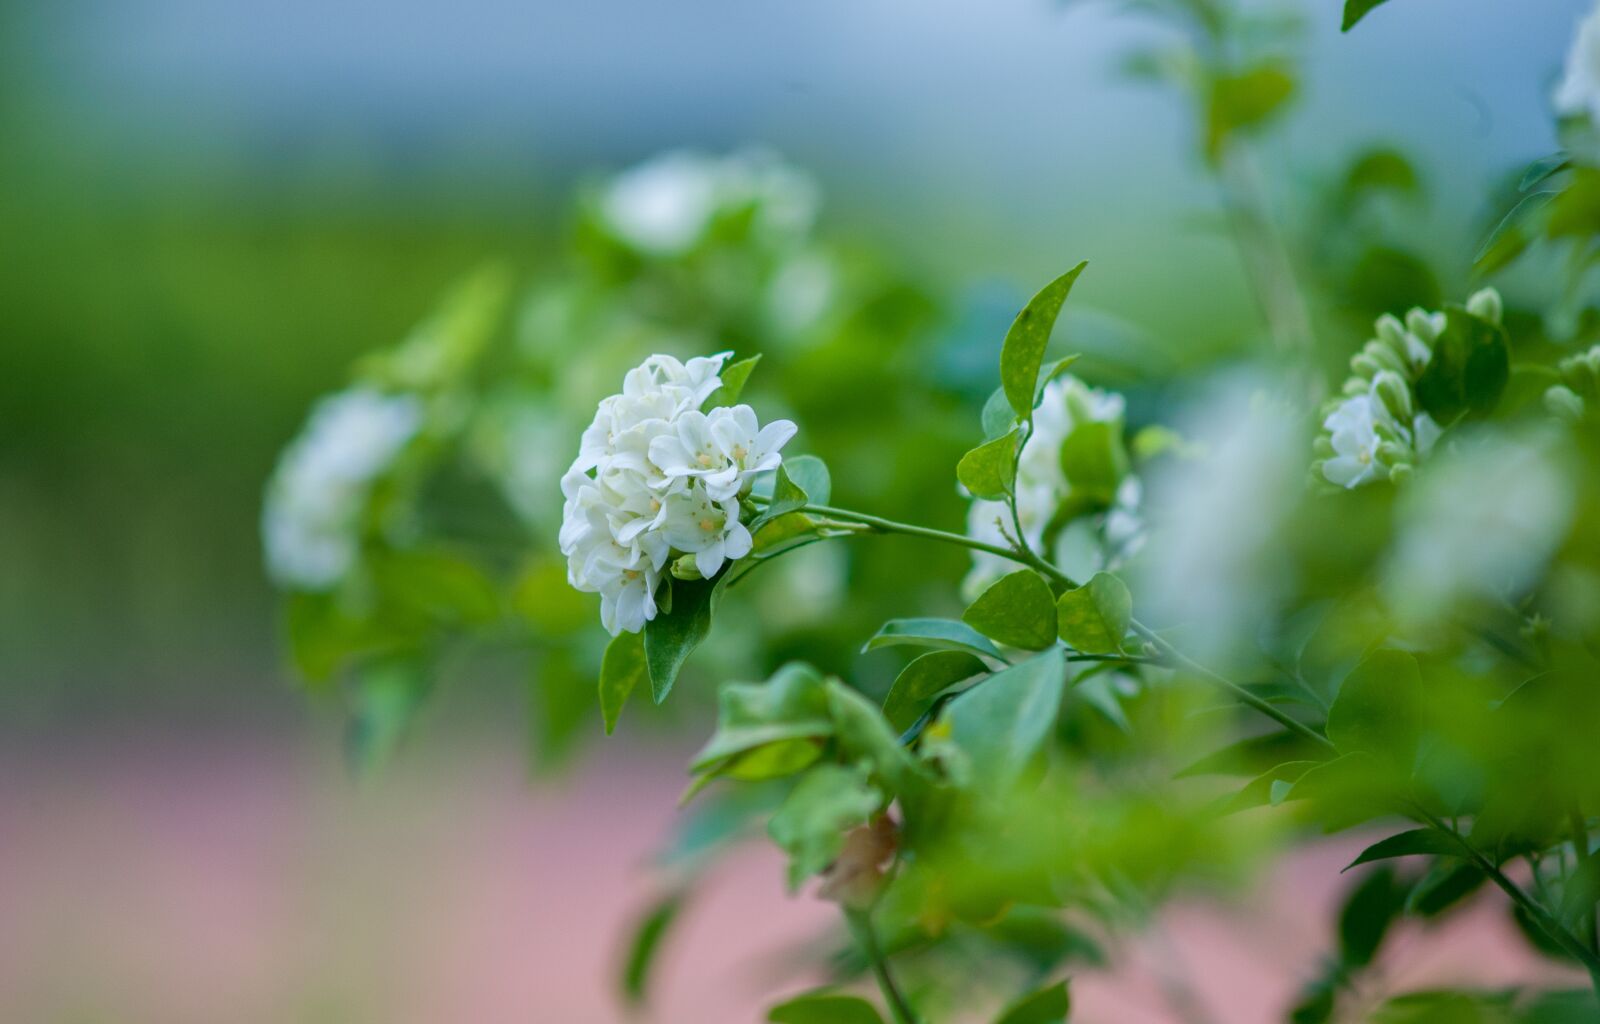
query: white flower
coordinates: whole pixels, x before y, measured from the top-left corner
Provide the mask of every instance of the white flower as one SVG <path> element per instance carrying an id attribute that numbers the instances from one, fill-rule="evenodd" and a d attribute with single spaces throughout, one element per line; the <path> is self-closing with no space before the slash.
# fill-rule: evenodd
<path id="1" fill-rule="evenodd" d="M 636 248 L 656 254 L 671 255 L 688 250 L 701 238 L 715 211 L 717 185 L 713 162 L 695 154 L 681 152 L 664 154 L 616 176 L 601 201 L 601 216 L 616 234 Z"/>
<path id="2" fill-rule="evenodd" d="M 1403 620 L 1418 625 L 1437 620 L 1462 600 L 1487 600 L 1514 595 L 1537 580 L 1571 524 L 1575 502 L 1570 465 L 1550 437 L 1526 433 L 1519 436 L 1467 435 L 1405 491 L 1400 507 L 1401 525 L 1388 560 L 1386 590 Z"/>
<path id="3" fill-rule="evenodd" d="M 654 355 L 625 376 L 622 393 L 603 400 L 561 485 L 565 501 L 559 543 L 568 560 L 568 579 L 577 590 L 601 594 L 603 623 L 610 632 L 638 631 L 656 615 L 655 594 L 672 559 L 688 555 L 703 578 L 714 577 L 728 561 L 747 556 L 753 544 L 749 530 L 741 521 L 739 495 L 747 490 L 755 474 L 775 470 L 781 462 L 780 449 L 795 434 L 795 424 L 780 420 L 762 427 L 750 406 L 720 407 L 704 414 L 699 408 L 721 385 L 719 372 L 728 352 L 683 363 L 669 356 Z"/>
<path id="4" fill-rule="evenodd" d="M 323 399 L 316 407 L 303 433 L 284 451 L 268 489 L 261 525 L 267 570 L 280 585 L 305 590 L 325 590 L 335 585 L 352 568 L 359 550 L 360 520 L 370 487 L 421 428 L 423 412 L 420 402 L 410 395 L 389 395 L 367 388 L 356 388 Z"/>
<path id="5" fill-rule="evenodd" d="M 703 577 L 710 578 L 720 570 L 725 561 L 742 557 L 751 551 L 752 539 L 748 530 L 739 520 L 739 504 L 736 498 L 714 500 L 705 485 L 698 482 L 686 489 L 665 497 L 660 532 L 672 549 L 694 555 L 695 566 Z"/>
<path id="6" fill-rule="evenodd" d="M 735 495 L 750 474 L 775 470 L 781 461 L 780 450 L 797 431 L 795 423 L 781 419 L 762 427 L 750 405 L 716 408 L 708 415 L 691 410 L 676 419 L 675 431 L 659 434 L 650 441 L 649 458 L 665 477 L 665 484 L 688 478 L 699 479 L 714 500 L 724 500 Z"/>
<path id="7" fill-rule="evenodd" d="M 768 153 L 752 150 L 720 158 L 680 151 L 663 154 L 618 175 L 600 198 L 599 214 L 609 229 L 624 242 L 650 255 L 670 257 L 684 254 L 700 243 L 718 216 L 748 211 L 755 231 L 779 241 L 799 238 L 812 228 L 819 201 L 817 188 L 809 177 Z"/>
<path id="8" fill-rule="evenodd" d="M 1387 470 L 1378 463 L 1377 454 L 1381 439 L 1377 432 L 1378 423 L 1388 420 L 1388 415 L 1381 402 L 1370 392 L 1346 398 L 1325 420 L 1323 426 L 1329 433 L 1335 456 L 1323 462 L 1322 473 L 1331 483 L 1351 489 L 1386 475 Z"/>
<path id="9" fill-rule="evenodd" d="M 1553 102 L 1558 114 L 1565 116 L 1583 116 L 1600 125 L 1600 6 L 1581 22 L 1575 35 L 1567 58 L 1564 75 L 1553 96 Z"/>
<path id="10" fill-rule="evenodd" d="M 1035 413 L 1033 430 L 1020 455 L 1015 486 L 1017 513 L 1025 542 L 1036 551 L 1044 545 L 1046 531 L 1060 506 L 1072 497 L 1072 485 L 1061 465 L 1061 447 L 1077 426 L 1090 422 L 1113 423 L 1120 429 L 1125 405 L 1121 395 L 1092 388 L 1076 377 L 1064 375 L 1046 385 Z M 1062 530 L 1055 538 L 1052 560 L 1065 559 L 1081 570 L 1088 564 L 1090 572 L 1106 568 L 1113 553 L 1132 554 L 1128 543 L 1136 531 L 1139 484 L 1130 476 L 1119 488 L 1116 505 L 1106 516 L 1104 536 L 1097 526 L 1087 536 L 1081 531 Z M 975 499 L 969 508 L 968 535 L 1000 546 L 1013 543 L 1015 529 L 1009 507 L 1003 502 Z M 972 596 L 1017 565 L 996 555 L 978 552 L 973 556 L 973 567 L 963 583 L 963 592 Z M 1116 540 L 1110 536 L 1113 517 L 1119 534 Z"/>

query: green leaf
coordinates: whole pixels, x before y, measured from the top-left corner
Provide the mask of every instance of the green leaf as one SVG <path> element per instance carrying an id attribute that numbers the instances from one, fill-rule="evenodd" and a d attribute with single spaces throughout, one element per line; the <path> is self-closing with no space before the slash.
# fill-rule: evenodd
<path id="1" fill-rule="evenodd" d="M 1023 569 L 1002 577 L 989 586 L 964 612 L 962 621 L 998 643 L 1029 650 L 1042 650 L 1053 645 L 1057 637 L 1057 617 L 1054 596 L 1047 582 L 1033 570 Z"/>
<path id="2" fill-rule="evenodd" d="M 966 624 L 952 620 L 935 618 L 906 618 L 887 621 L 863 647 L 863 652 L 889 646 L 904 645 L 963 651 L 1000 661 L 1004 660 L 993 643 Z"/>
<path id="3" fill-rule="evenodd" d="M 609 642 L 603 655 L 599 683 L 599 698 L 606 735 L 612 734 L 622 709 L 634 688 L 647 674 L 643 633 L 622 632 Z"/>
<path id="4" fill-rule="evenodd" d="M 771 521 L 804 508 L 811 501 L 807 491 L 791 477 L 789 470 L 791 461 L 800 461 L 796 459 L 782 462 L 775 472 L 773 491 L 767 506 L 747 525 L 752 534 Z"/>
<path id="5" fill-rule="evenodd" d="M 1082 586 L 1062 594 L 1057 603 L 1059 636 L 1071 647 L 1086 654 L 1109 654 L 1119 652 L 1132 619 L 1131 596 L 1122 581 L 1112 574 L 1098 573 Z"/>
<path id="6" fill-rule="evenodd" d="M 425 321 L 415 327 L 400 345 L 362 360 L 356 369 L 359 376 L 393 390 L 420 392 L 441 391 L 459 383 L 474 365 L 503 322 L 513 290 L 512 274 L 505 265 L 493 262 L 475 270 L 453 285 Z"/>
<path id="7" fill-rule="evenodd" d="M 1472 862 L 1450 858 L 1441 858 L 1434 863 L 1427 873 L 1412 889 L 1407 899 L 1406 913 L 1424 917 L 1434 917 L 1443 913 L 1480 888 L 1487 880 L 1487 875 Z"/>
<path id="8" fill-rule="evenodd" d="M 1327 761 L 1315 763 L 1302 773 L 1280 800 L 1312 800 L 1324 830 L 1331 832 L 1390 814 L 1404 813 L 1409 807 L 1402 786 L 1396 778 L 1397 770 L 1393 762 L 1364 751 L 1358 751 Z"/>
<path id="9" fill-rule="evenodd" d="M 902 732 L 911 726 L 937 695 L 957 683 L 988 671 L 987 666 L 974 655 L 960 650 L 940 650 L 921 655 L 909 663 L 895 679 L 883 703 L 883 712 L 891 727 Z"/>
<path id="10" fill-rule="evenodd" d="M 1295 80 L 1285 67 L 1268 63 L 1237 74 L 1221 75 L 1212 80 L 1208 101 L 1205 149 L 1207 157 L 1215 163 L 1229 137 L 1240 130 L 1259 126 L 1274 116 L 1295 93 Z"/>
<path id="11" fill-rule="evenodd" d="M 881 782 L 893 796 L 904 794 L 915 786 L 918 766 L 903 746 L 878 707 L 859 693 L 836 679 L 829 679 L 826 684 L 828 707 L 839 749 L 844 758 L 866 765 L 873 771 L 874 782 Z"/>
<path id="12" fill-rule="evenodd" d="M 1090 421 L 1077 425 L 1062 444 L 1059 455 L 1060 465 L 1070 485 L 1073 499 L 1095 508 L 1110 507 L 1115 501 L 1117 490 L 1128 471 L 1128 456 L 1123 442 L 1121 423 Z"/>
<path id="13" fill-rule="evenodd" d="M 811 504 L 827 505 L 831 497 L 831 477 L 826 465 L 822 459 L 814 455 L 797 455 L 784 459 L 782 465 L 791 481 L 803 491 Z"/>
<path id="14" fill-rule="evenodd" d="M 868 767 L 864 765 L 848 767 L 830 763 L 815 765 L 805 774 L 769 822 L 768 831 L 772 840 L 790 856 L 786 883 L 792 893 L 808 878 L 822 871 L 838 857 L 848 830 L 866 823 L 884 804 L 884 795 L 871 784 Z"/>
<path id="15" fill-rule="evenodd" d="M 1000 374 L 1002 386 L 1013 411 L 1020 420 L 1031 421 L 1039 373 L 1045 351 L 1061 309 L 1077 278 L 1087 264 L 1082 262 L 1040 290 L 1018 315 L 1007 332 L 1000 358 Z"/>
<path id="16" fill-rule="evenodd" d="M 1346 174 L 1343 191 L 1347 201 L 1367 192 L 1385 190 L 1405 194 L 1416 194 L 1420 192 L 1421 184 L 1414 167 L 1404 155 L 1393 148 L 1377 147 L 1362 153 L 1350 166 Z"/>
<path id="17" fill-rule="evenodd" d="M 1005 789 L 1014 784 L 1052 731 L 1065 686 L 1065 664 L 1063 653 L 1057 648 L 995 674 L 949 702 L 940 721 L 948 727 L 951 741 L 968 756 L 975 782 L 986 788 Z"/>
<path id="18" fill-rule="evenodd" d="M 1057 360 L 1041 371 L 1034 399 L 1034 406 L 1037 407 L 1042 398 L 1045 386 L 1064 373 L 1081 358 L 1082 353 L 1074 353 Z"/>
<path id="19" fill-rule="evenodd" d="M 985 440 L 993 440 L 1013 430 L 1018 422 L 1016 415 L 1010 404 L 1004 388 L 996 388 L 986 401 L 981 414 L 981 423 Z"/>
<path id="20" fill-rule="evenodd" d="M 1275 765 L 1294 760 L 1312 760 L 1324 750 L 1296 734 L 1285 731 L 1275 731 L 1238 741 L 1203 758 L 1178 772 L 1174 778 L 1185 778 L 1206 775 L 1255 775 Z"/>
<path id="21" fill-rule="evenodd" d="M 765 683 L 727 683 L 720 689 L 717 730 L 691 763 L 690 770 L 697 773 L 722 766 L 724 762 L 767 745 L 792 740 L 820 740 L 833 734 L 833 725 L 825 683 L 822 675 L 809 665 L 797 662 L 784 665 Z"/>
<path id="22" fill-rule="evenodd" d="M 858 997 L 825 992 L 815 992 L 800 996 L 775 1006 L 769 1010 L 767 1020 L 776 1024 L 883 1024 L 883 1019 L 873 1005 Z"/>
<path id="23" fill-rule="evenodd" d="M 1420 828 L 1393 835 L 1370 846 L 1342 870 L 1347 871 L 1359 865 L 1379 860 L 1412 855 L 1452 856 L 1464 856 L 1463 849 L 1457 840 L 1443 832 L 1433 828 Z"/>
<path id="24" fill-rule="evenodd" d="M 1494 408 L 1507 384 L 1510 371 L 1509 346 L 1505 331 L 1500 326 L 1475 316 L 1460 306 L 1447 306 L 1447 328 L 1435 344 L 1433 353 L 1416 386 L 1417 395 L 1424 409 L 1441 425 L 1448 425 L 1462 415 L 1485 416 Z"/>
<path id="25" fill-rule="evenodd" d="M 1389 868 L 1385 867 L 1371 872 L 1352 889 L 1341 911 L 1339 920 L 1340 958 L 1347 969 L 1359 968 L 1372 962 L 1390 926 L 1403 911 L 1408 889 Z"/>
<path id="26" fill-rule="evenodd" d="M 737 404 L 743 389 L 751 373 L 762 358 L 760 353 L 727 365 L 720 373 L 722 383 L 718 390 L 712 393 L 705 404 L 706 409 Z"/>
<path id="27" fill-rule="evenodd" d="M 1281 803 L 1282 799 L 1273 800 L 1274 790 L 1285 784 L 1293 785 L 1300 778 L 1323 762 L 1306 760 L 1287 762 L 1276 766 L 1254 779 L 1242 789 L 1218 802 L 1216 811 L 1220 814 L 1229 814 L 1273 803 Z"/>
<path id="28" fill-rule="evenodd" d="M 959 482 L 975 497 L 988 500 L 1000 500 L 1010 494 L 1014 483 L 1019 427 L 1012 430 L 965 453 L 958 463 L 956 471 Z"/>
<path id="29" fill-rule="evenodd" d="M 1573 163 L 1571 156 L 1565 152 L 1558 152 L 1534 161 L 1528 166 L 1518 184 L 1518 191 L 1524 193 L 1547 180 L 1554 175 L 1571 167 Z"/>
<path id="30" fill-rule="evenodd" d="M 1415 712 L 1422 695 L 1422 682 L 1416 658 L 1405 651 L 1379 650 L 1370 655 L 1356 666 L 1345 679 L 1329 710 L 1326 734 L 1341 753 L 1367 752 L 1408 761 L 1417 739 Z"/>
<path id="31" fill-rule="evenodd" d="M 625 962 L 620 985 L 624 1000 L 629 1006 L 637 1007 L 645 1004 L 652 969 L 663 940 L 682 907 L 685 893 L 675 892 L 656 903 L 639 921 L 634 930 Z"/>
<path id="32" fill-rule="evenodd" d="M 1357 24 L 1367 14 L 1388 0 L 1346 0 L 1341 31 L 1347 32 Z"/>
<path id="33" fill-rule="evenodd" d="M 1037 990 L 1010 1004 L 996 1020 L 996 1024 L 1064 1024 L 1070 1009 L 1070 1001 L 1066 981 L 1059 981 Z"/>
<path id="34" fill-rule="evenodd" d="M 1560 193 L 1552 191 L 1542 191 L 1525 195 L 1499 222 L 1484 241 L 1474 258 L 1474 269 L 1481 274 L 1490 274 L 1511 263 L 1527 249 L 1538 230 L 1533 222 L 1536 215 L 1545 209 Z"/>
<path id="35" fill-rule="evenodd" d="M 1088 671 L 1080 674 L 1073 684 L 1073 691 L 1076 696 L 1097 710 L 1113 725 L 1126 734 L 1132 735 L 1132 725 L 1112 684 L 1113 674 L 1095 670 L 1109 668 L 1103 663 Z"/>
<path id="36" fill-rule="evenodd" d="M 672 577 L 669 581 L 671 600 L 670 610 L 661 612 L 646 624 L 644 632 L 644 650 L 655 702 L 661 704 L 670 692 L 683 665 L 692 651 L 706 638 L 711 628 L 715 582 L 708 580 L 683 580 Z"/>

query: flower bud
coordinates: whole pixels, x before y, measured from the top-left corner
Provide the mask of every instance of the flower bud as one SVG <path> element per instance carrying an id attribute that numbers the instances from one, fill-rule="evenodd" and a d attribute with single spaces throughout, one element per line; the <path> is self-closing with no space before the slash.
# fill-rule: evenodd
<path id="1" fill-rule="evenodd" d="M 1351 358 L 1350 365 L 1352 372 L 1369 380 L 1383 368 L 1370 356 L 1363 351 Z"/>
<path id="2" fill-rule="evenodd" d="M 1358 377 L 1352 377 L 1346 381 L 1342 387 L 1342 391 L 1345 396 L 1351 397 L 1367 393 L 1370 387 L 1367 381 Z M 1324 413 L 1331 412 L 1333 408 L 1328 408 Z M 1338 403 L 1332 403 L 1336 407 Z"/>
<path id="3" fill-rule="evenodd" d="M 1378 447 L 1376 454 L 1377 461 L 1382 465 L 1391 468 L 1403 464 L 1409 463 L 1412 457 L 1410 448 L 1396 441 L 1383 441 Z"/>
<path id="4" fill-rule="evenodd" d="M 1383 343 L 1375 340 L 1367 342 L 1362 351 L 1383 368 L 1400 373 L 1406 372 L 1406 364 L 1404 359 Z"/>
<path id="5" fill-rule="evenodd" d="M 689 581 L 702 579 L 703 577 L 698 567 L 696 554 L 684 554 L 672 562 L 670 569 L 671 575 L 677 579 Z"/>
<path id="6" fill-rule="evenodd" d="M 1554 417 L 1573 422 L 1582 419 L 1585 411 L 1585 401 L 1570 389 L 1564 386 L 1556 385 L 1546 390 L 1543 399 L 1546 410 Z"/>
<path id="7" fill-rule="evenodd" d="M 1430 313 L 1420 308 L 1414 308 L 1407 313 L 1405 321 L 1407 329 L 1425 343 L 1431 345 L 1445 329 L 1446 319 L 1443 313 Z"/>
<path id="8" fill-rule="evenodd" d="M 1315 456 L 1320 459 L 1332 458 L 1335 454 L 1331 439 L 1325 435 L 1317 437 L 1313 443 L 1313 451 Z"/>
<path id="9" fill-rule="evenodd" d="M 1409 423 L 1413 418 L 1414 412 L 1410 387 L 1401 375 L 1391 370 L 1383 370 L 1374 379 L 1374 391 L 1395 420 L 1402 423 Z"/>
<path id="10" fill-rule="evenodd" d="M 1492 287 L 1487 287 L 1473 294 L 1466 302 L 1466 309 L 1472 314 L 1497 325 L 1501 324 L 1503 313 L 1503 302 L 1497 290 Z"/>
<path id="11" fill-rule="evenodd" d="M 1378 340 L 1395 352 L 1403 360 L 1407 358 L 1406 331 L 1404 326 L 1398 318 L 1391 314 L 1385 313 L 1376 320 L 1375 328 Z"/>
<path id="12" fill-rule="evenodd" d="M 1399 463 L 1389 469 L 1389 480 L 1396 485 L 1403 485 L 1409 483 L 1415 476 L 1415 468 L 1408 463 Z"/>

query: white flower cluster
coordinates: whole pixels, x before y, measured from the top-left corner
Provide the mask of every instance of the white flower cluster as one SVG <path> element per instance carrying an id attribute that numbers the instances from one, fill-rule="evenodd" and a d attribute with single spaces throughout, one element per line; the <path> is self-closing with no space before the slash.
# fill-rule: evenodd
<path id="1" fill-rule="evenodd" d="M 615 235 L 639 250 L 657 256 L 681 255 L 696 246 L 721 214 L 749 210 L 755 232 L 777 240 L 792 240 L 810 231 L 820 203 L 819 190 L 808 176 L 765 151 L 751 150 L 719 158 L 686 151 L 667 152 L 618 175 L 599 198 L 600 218 Z"/>
<path id="2" fill-rule="evenodd" d="M 1094 421 L 1115 424 L 1119 439 L 1124 415 L 1123 396 L 1090 387 L 1077 377 L 1065 374 L 1045 385 L 1039 406 L 1034 411 L 1033 428 L 1021 451 L 1015 484 L 1017 512 L 1025 542 L 1039 552 L 1053 516 L 1073 496 L 1073 486 L 1062 465 L 1061 448 L 1077 426 Z M 1138 479 L 1130 475 L 1119 484 L 1115 504 L 1105 515 L 1102 543 L 1070 527 L 1057 535 L 1050 557 L 1064 568 L 1085 576 L 1105 567 L 1118 555 L 1131 555 L 1142 538 L 1142 526 L 1137 514 L 1141 489 Z M 969 507 L 968 532 L 971 537 L 995 544 L 1010 545 L 1015 539 L 1010 510 L 1005 502 L 975 499 Z M 996 579 L 1018 568 L 1014 563 L 991 554 L 975 552 L 972 567 L 963 584 L 963 592 L 971 598 Z"/>
<path id="3" fill-rule="evenodd" d="M 262 519 L 262 535 L 267 569 L 274 580 L 286 587 L 311 591 L 327 590 L 339 582 L 355 563 L 359 550 L 360 522 L 372 484 L 389 468 L 398 454 L 418 434 L 423 422 L 423 406 L 414 396 L 385 394 L 370 388 L 359 387 L 324 398 L 315 408 L 304 431 L 283 453 L 268 488 Z"/>
<path id="4" fill-rule="evenodd" d="M 626 374 L 622 393 L 602 399 L 591 426 L 583 433 L 579 454 L 561 481 L 565 503 L 559 539 L 561 551 L 568 559 L 568 580 L 577 590 L 601 594 L 603 624 L 610 633 L 639 632 L 656 614 L 655 593 L 665 571 L 713 577 L 726 561 L 741 558 L 751 550 L 751 535 L 740 519 L 741 502 L 755 474 L 777 469 L 781 461 L 780 450 L 797 431 L 793 422 L 779 420 L 762 427 L 747 404 L 701 412 L 701 406 L 721 386 L 720 371 L 729 353 L 683 361 L 656 354 Z"/>
<path id="5" fill-rule="evenodd" d="M 1553 102 L 1558 114 L 1565 116 L 1586 117 L 1600 126 L 1600 5 L 1580 23 L 1566 61 L 1564 74 L 1553 96 Z"/>
<path id="6" fill-rule="evenodd" d="M 1352 375 L 1343 387 L 1344 397 L 1328 410 L 1323 422 L 1324 436 L 1317 439 L 1318 473 L 1331 484 L 1351 489 L 1376 481 L 1406 479 L 1417 462 L 1428 458 L 1442 432 L 1440 425 L 1418 407 L 1413 388 L 1430 361 L 1434 346 L 1447 327 L 1447 314 L 1413 308 L 1403 321 L 1388 313 L 1376 320 L 1375 335 L 1351 360 Z M 1500 295 L 1490 287 L 1473 295 L 1465 305 L 1470 313 L 1498 324 L 1503 313 Z"/>

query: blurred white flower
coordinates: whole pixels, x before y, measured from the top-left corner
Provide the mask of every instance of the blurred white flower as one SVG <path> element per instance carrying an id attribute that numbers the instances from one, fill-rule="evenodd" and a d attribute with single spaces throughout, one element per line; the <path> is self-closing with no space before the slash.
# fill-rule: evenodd
<path id="1" fill-rule="evenodd" d="M 1600 5 L 1579 24 L 1567 57 L 1564 74 L 1553 96 L 1553 102 L 1557 113 L 1563 116 L 1583 116 L 1600 125 Z"/>
<path id="2" fill-rule="evenodd" d="M 756 474 L 778 468 L 781 448 L 797 432 L 793 422 L 777 421 L 762 427 L 751 406 L 721 407 L 704 414 L 699 408 L 721 385 L 720 370 L 729 353 L 681 362 L 669 356 L 654 355 L 625 376 L 622 393 L 602 400 L 561 485 L 565 502 L 558 544 L 568 559 L 568 580 L 577 590 L 602 594 L 602 622 L 612 634 L 640 631 L 656 614 L 654 595 L 672 559 L 689 554 L 699 575 L 709 578 L 751 550 L 752 537 L 740 518 L 740 498 Z"/>
<path id="3" fill-rule="evenodd" d="M 1279 381 L 1243 374 L 1223 381 L 1199 405 L 1184 416 L 1180 434 L 1195 441 L 1203 456 L 1166 461 L 1148 481 L 1154 526 L 1132 585 L 1149 607 L 1152 620 L 1182 626 L 1186 644 L 1203 660 L 1227 663 L 1232 652 L 1251 645 L 1259 622 L 1284 590 L 1285 570 L 1277 540 L 1303 490 L 1305 429 L 1295 412 L 1266 396 L 1285 392 Z"/>
<path id="4" fill-rule="evenodd" d="M 422 427 L 422 404 L 412 395 L 389 395 L 367 388 L 356 388 L 327 397 L 316 406 L 302 434 L 283 453 L 268 489 L 261 521 L 267 571 L 282 586 L 305 590 L 325 590 L 337 584 L 355 563 L 359 548 L 360 521 L 372 483 L 388 469 L 397 455 Z"/>
<path id="5" fill-rule="evenodd" d="M 681 150 L 663 154 L 617 175 L 599 199 L 600 218 L 618 238 L 642 251 L 657 256 L 678 256 L 694 248 L 720 214 L 749 210 L 753 229 L 775 239 L 792 239 L 806 234 L 813 224 L 819 203 L 818 189 L 808 176 L 765 151 L 751 150 L 719 158 Z"/>
<path id="6" fill-rule="evenodd" d="M 1467 437 L 1439 458 L 1405 495 L 1400 506 L 1401 523 L 1389 560 L 1387 589 L 1398 613 L 1413 624 L 1434 620 L 1461 599 L 1492 599 L 1512 595 L 1536 580 L 1570 524 L 1575 497 L 1557 451 L 1549 440 L 1538 436 L 1508 437 Z"/>
<path id="7" fill-rule="evenodd" d="M 1034 427 L 1021 452 L 1015 486 L 1017 513 L 1025 542 L 1037 552 L 1044 544 L 1046 531 L 1060 507 L 1072 498 L 1073 486 L 1062 465 L 1061 447 L 1076 428 L 1091 421 L 1114 424 L 1120 436 L 1125 403 L 1121 395 L 1093 388 L 1074 376 L 1064 375 L 1046 385 L 1034 415 Z M 1141 491 L 1137 480 L 1128 476 L 1119 486 L 1114 507 L 1101 520 L 1076 522 L 1053 537 L 1052 560 L 1069 572 L 1090 573 L 1107 567 L 1119 555 L 1131 555 L 1139 530 L 1137 512 Z M 968 511 L 968 534 L 992 544 L 1010 545 L 1015 529 L 1009 508 L 1004 502 L 974 499 Z M 1016 564 L 995 555 L 976 552 L 962 592 L 973 597 L 996 579 L 1017 568 Z"/>
<path id="8" fill-rule="evenodd" d="M 1375 479 L 1387 479 L 1388 470 L 1378 462 L 1378 448 L 1381 442 L 1377 429 L 1379 422 L 1389 420 L 1388 414 L 1379 400 L 1369 393 L 1348 397 L 1325 419 L 1323 426 L 1329 433 L 1335 456 L 1323 462 L 1322 473 L 1329 481 L 1339 486 L 1354 488 Z"/>

